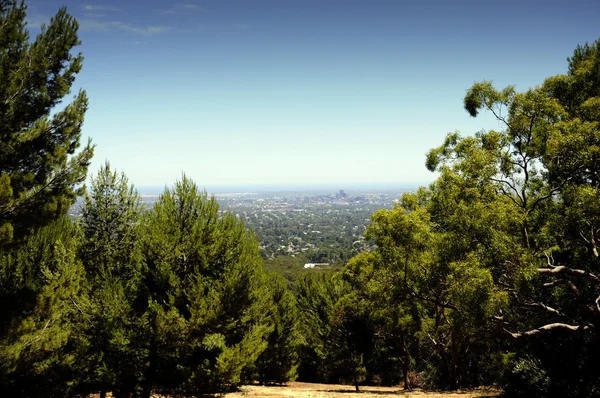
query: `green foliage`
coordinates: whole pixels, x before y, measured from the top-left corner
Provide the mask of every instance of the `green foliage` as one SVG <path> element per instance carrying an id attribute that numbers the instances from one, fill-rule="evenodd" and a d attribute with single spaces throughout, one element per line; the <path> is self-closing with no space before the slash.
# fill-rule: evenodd
<path id="1" fill-rule="evenodd" d="M 268 258 L 264 260 L 264 266 L 265 270 L 279 274 L 287 280 L 290 288 L 296 280 L 303 274 L 307 272 L 314 272 L 314 270 L 304 269 L 304 265 L 309 262 L 308 259 L 303 256 L 279 256 L 272 258 Z"/>
<path id="2" fill-rule="evenodd" d="M 77 22 L 62 8 L 43 29 L 33 42 L 29 42 L 29 33 L 25 28 L 26 6 L 14 0 L 0 0 L 0 105 L 0 199 L 0 244 L 5 244 L 14 239 L 21 240 L 34 228 L 45 225 L 65 213 L 83 191 L 82 185 L 93 152 L 90 143 L 77 155 L 84 115 L 88 105 L 85 92 L 80 91 L 72 102 L 59 111 L 53 113 L 54 109 L 70 91 L 76 75 L 81 69 L 83 56 L 71 54 L 71 50 L 79 44 Z"/>
<path id="3" fill-rule="evenodd" d="M 273 306 L 270 319 L 273 325 L 273 329 L 267 338 L 268 344 L 264 352 L 259 356 L 255 366 L 259 382 L 263 383 L 274 382 L 281 384 L 290 381 L 294 381 L 297 375 L 298 359 L 298 349 L 301 343 L 301 337 L 299 331 L 299 320 L 295 297 L 288 288 L 285 280 L 277 274 L 270 274 L 266 277 Z"/>
<path id="4" fill-rule="evenodd" d="M 85 197 L 81 222 L 84 238 L 84 242 L 81 249 L 81 256 L 85 261 L 88 275 L 92 277 L 114 277 L 127 282 L 139 272 L 139 268 L 131 265 L 136 259 L 136 247 L 140 232 L 139 225 L 141 221 L 142 204 L 139 196 L 132 186 L 129 186 L 127 177 L 123 174 L 119 175 L 106 163 L 99 171 L 96 177 L 92 177 L 90 191 Z"/>
<path id="5" fill-rule="evenodd" d="M 91 181 L 90 193 L 86 194 L 81 223 L 83 238 L 80 253 L 87 275 L 86 293 L 87 303 L 85 315 L 80 318 L 79 344 L 81 348 L 79 366 L 83 379 L 79 389 L 100 390 L 103 395 L 109 390 L 118 395 L 126 395 L 135 391 L 141 363 L 134 358 L 141 356 L 132 342 L 137 340 L 140 326 L 138 316 L 134 310 L 134 304 L 139 294 L 138 290 L 141 282 L 141 260 L 139 247 L 141 231 L 140 226 L 142 206 L 139 196 L 129 184 L 125 174 L 119 175 L 106 163 Z"/>
<path id="6" fill-rule="evenodd" d="M 465 94 L 464 109 L 473 117 L 486 110 L 494 115 L 502 128 L 466 136 L 450 132 L 441 146 L 428 152 L 426 166 L 440 176 L 427 188 L 403 196 L 393 209 L 376 211 L 363 238 L 363 216 L 338 209 L 329 216 L 298 215 L 300 226 L 277 216 L 260 217 L 267 234 L 264 250 L 302 256 L 262 260 L 255 236 L 246 229 L 240 217 L 219 210 L 218 204 L 186 177 L 164 192 L 152 210 L 144 213 L 138 193 L 106 163 L 92 181 L 80 223 L 74 225 L 64 214 L 81 193 L 93 148 L 89 145 L 77 153 L 87 98 L 82 90 L 65 108 L 57 109 L 81 69 L 82 56 L 70 53 L 78 43 L 77 22 L 62 8 L 32 43 L 25 27 L 26 6 L 11 0 L 0 0 L 0 250 L 0 353 L 0 391 L 11 396 L 69 396 L 93 393 L 149 397 L 154 393 L 182 396 L 223 393 L 255 375 L 260 382 L 283 383 L 293 379 L 327 382 L 376 383 L 411 385 L 410 374 L 421 373 L 426 387 L 452 389 L 504 382 L 508 396 L 598 396 L 600 345 L 600 251 L 600 41 L 575 48 L 567 74 L 547 78 L 542 85 L 520 93 L 512 86 L 499 90 L 487 81 L 476 83 Z M 343 264 L 355 254 L 341 272 L 303 270 L 306 260 Z M 341 236 L 300 227 L 327 227 L 339 222 L 350 232 Z"/>
<path id="7" fill-rule="evenodd" d="M 24 392 L 27 396 L 64 396 L 74 387 L 74 379 L 71 368 L 77 359 L 67 344 L 74 328 L 73 322 L 79 309 L 80 291 L 84 281 L 84 270 L 77 256 L 77 231 L 66 216 L 31 234 L 20 247 L 2 251 L 0 255 L 0 299 L 4 304 L 0 310 L 1 325 L 0 330 L 0 389 L 8 395 L 19 395 Z"/>
<path id="8" fill-rule="evenodd" d="M 336 304 L 343 296 L 349 292 L 349 287 L 342 279 L 340 273 L 326 272 L 307 273 L 296 281 L 294 288 L 297 293 L 297 303 L 300 314 L 300 330 L 304 341 L 300 353 L 301 361 L 299 369 L 299 376 L 300 380 L 323 382 L 333 382 L 341 380 L 335 363 L 339 352 L 338 348 L 344 348 L 345 343 L 334 335 L 335 330 L 332 321 Z M 342 372 L 347 372 L 347 369 L 341 369 Z"/>
<path id="9" fill-rule="evenodd" d="M 9 396 L 66 396 L 72 391 L 76 383 L 72 368 L 77 359 L 71 343 L 76 315 L 81 309 L 81 288 L 84 283 L 84 271 L 77 256 L 79 233 L 64 215 L 83 190 L 83 183 L 92 153 L 90 144 L 77 154 L 87 99 L 83 91 L 61 109 L 55 108 L 68 94 L 82 63 L 82 56 L 70 53 L 79 43 L 77 35 L 78 23 L 62 8 L 31 42 L 26 27 L 26 8 L 23 2 L 0 0 L 0 299 L 3 304 L 0 314 L 0 389 Z"/>
<path id="10" fill-rule="evenodd" d="M 493 280 L 490 272 L 482 263 L 482 259 L 475 253 L 462 251 L 466 248 L 473 247 L 473 241 L 463 247 L 459 245 L 462 236 L 454 236 L 450 230 L 443 231 L 439 225 L 432 222 L 432 211 L 418 203 L 432 204 L 431 192 L 421 191 L 418 195 L 406 194 L 399 205 L 392 210 L 383 210 L 373 215 L 373 223 L 367 234 L 374 239 L 378 247 L 375 255 L 371 255 L 377 277 L 389 282 L 389 293 L 380 295 L 384 302 L 379 306 L 391 309 L 386 312 L 389 318 L 399 320 L 394 329 L 388 329 L 398 340 L 403 352 L 405 366 L 411 366 L 410 357 L 418 353 L 426 362 L 418 366 L 429 370 L 426 380 L 434 387 L 451 388 L 480 384 L 488 376 L 480 374 L 479 370 L 486 359 L 479 350 L 488 348 L 483 343 L 488 335 L 489 319 L 499 300 L 494 293 Z M 406 385 L 408 368 L 403 371 Z M 413 348 L 416 344 L 420 347 L 418 351 Z M 418 343 L 414 341 L 415 336 L 419 339 Z"/>
<path id="11" fill-rule="evenodd" d="M 145 263 L 144 284 L 148 300 L 145 317 L 147 323 L 145 330 L 148 356 L 143 389 L 146 396 L 155 388 L 162 392 L 194 394 L 218 392 L 239 384 L 243 370 L 252 364 L 266 347 L 265 339 L 270 329 L 268 322 L 269 295 L 262 278 L 262 264 L 256 241 L 246 230 L 243 224 L 229 213 L 219 215 L 217 202 L 198 190 L 195 184 L 184 176 L 172 190 L 166 189 L 144 222 L 145 233 L 142 248 Z"/>
<path id="12" fill-rule="evenodd" d="M 505 396 L 524 397 L 547 397 L 549 392 L 550 383 L 550 379 L 538 360 L 530 358 L 522 358 L 515 362 L 509 376 L 508 386 L 505 392 Z"/>
<path id="13" fill-rule="evenodd" d="M 409 372 L 414 364 L 412 357 L 418 355 L 418 345 L 415 335 L 420 327 L 419 312 L 420 308 L 417 300 L 407 300 L 406 293 L 401 281 L 400 274 L 393 269 L 383 266 L 383 260 L 380 252 L 367 252 L 356 257 L 344 268 L 344 278 L 352 287 L 352 295 L 358 299 L 357 307 L 362 309 L 362 315 L 366 329 L 370 331 L 370 340 L 363 338 L 361 344 L 365 360 L 366 378 L 369 383 L 377 382 L 387 385 L 396 385 L 402 380 L 405 388 L 409 388 Z"/>
<path id="14" fill-rule="evenodd" d="M 438 227 L 452 244 L 450 251 L 461 255 L 469 261 L 456 279 L 488 286 L 492 305 L 479 315 L 494 319 L 499 336 L 538 341 L 514 346 L 525 357 L 532 354 L 531 361 L 516 367 L 507 391 L 520 390 L 518 376 L 531 371 L 541 375 L 534 384 L 564 395 L 589 395 L 596 389 L 597 379 L 584 370 L 575 375 L 563 367 L 564 359 L 569 357 L 571 370 L 589 362 L 590 352 L 597 352 L 597 333 L 600 317 L 596 304 L 600 286 L 597 279 L 598 181 L 599 114 L 597 96 L 600 91 L 598 42 L 578 48 L 569 62 L 569 73 L 547 79 L 542 86 L 518 94 L 512 87 L 498 91 L 488 82 L 474 84 L 465 97 L 465 108 L 474 117 L 481 109 L 491 112 L 504 127 L 503 131 L 480 132 L 474 137 L 462 137 L 456 133 L 450 134 L 443 146 L 430 151 L 427 164 L 430 169 L 440 171 L 440 176 L 422 200 Z M 462 299 L 476 304 L 482 301 L 471 291 L 461 289 L 460 299 L 468 310 L 467 314 L 477 313 L 477 309 Z M 579 332 L 592 334 L 584 338 L 569 338 L 565 334 Z M 564 385 L 583 386 L 575 393 Z M 463 316 L 461 323 L 469 324 Z"/>

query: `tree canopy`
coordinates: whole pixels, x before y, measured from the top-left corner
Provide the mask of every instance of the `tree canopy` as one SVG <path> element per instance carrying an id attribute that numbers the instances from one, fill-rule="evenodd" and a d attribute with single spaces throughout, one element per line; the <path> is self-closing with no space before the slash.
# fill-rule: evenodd
<path id="1" fill-rule="evenodd" d="M 85 91 L 80 91 L 71 102 L 60 109 L 56 108 L 69 93 L 76 76 L 81 70 L 83 58 L 81 54 L 72 54 L 73 48 L 79 45 L 77 21 L 62 7 L 32 42 L 26 27 L 26 6 L 14 0 L 0 0 L 0 228 L 0 242 L 8 243 L 14 238 L 21 238 L 32 229 L 47 224 L 66 212 L 82 192 L 87 170 L 93 151 L 89 143 L 78 153 L 84 116 L 88 106 Z"/>

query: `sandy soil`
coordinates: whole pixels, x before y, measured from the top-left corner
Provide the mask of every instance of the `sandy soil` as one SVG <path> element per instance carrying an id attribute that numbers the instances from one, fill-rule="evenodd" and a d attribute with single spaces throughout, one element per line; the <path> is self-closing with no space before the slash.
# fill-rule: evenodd
<path id="1" fill-rule="evenodd" d="M 276 386 L 245 386 L 241 387 L 239 392 L 226 394 L 225 397 L 229 398 L 254 397 L 277 398 L 390 398 L 394 397 L 399 398 L 464 398 L 487 397 L 495 397 L 499 395 L 498 391 L 484 389 L 452 392 L 448 393 L 442 392 L 425 392 L 418 390 L 408 392 L 403 390 L 398 387 L 361 387 L 360 392 L 356 392 L 353 386 L 341 385 L 318 384 L 294 382 L 282 387 Z"/>
<path id="2" fill-rule="evenodd" d="M 473 398 L 496 397 L 501 393 L 497 390 L 485 389 L 467 390 L 451 392 L 426 392 L 419 390 L 405 391 L 398 387 L 382 387 L 360 386 L 360 392 L 356 392 L 354 386 L 329 384 L 317 384 L 309 383 L 293 382 L 283 386 L 262 386 L 254 385 L 242 386 L 238 392 L 226 394 L 222 397 L 231 398 L 253 397 L 276 398 Z M 99 398 L 99 394 L 92 394 L 87 398 Z M 168 398 L 163 396 L 153 394 L 153 398 Z M 109 393 L 107 397 L 112 398 L 112 394 Z"/>

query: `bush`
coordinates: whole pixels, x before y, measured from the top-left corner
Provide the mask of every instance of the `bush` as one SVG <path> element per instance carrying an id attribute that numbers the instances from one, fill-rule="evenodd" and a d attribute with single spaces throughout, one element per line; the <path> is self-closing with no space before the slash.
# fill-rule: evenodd
<path id="1" fill-rule="evenodd" d="M 539 360 L 531 357 L 517 359 L 507 378 L 507 383 L 504 396 L 509 397 L 544 397 L 548 396 L 550 383 L 550 379 L 544 369 L 543 369 Z"/>

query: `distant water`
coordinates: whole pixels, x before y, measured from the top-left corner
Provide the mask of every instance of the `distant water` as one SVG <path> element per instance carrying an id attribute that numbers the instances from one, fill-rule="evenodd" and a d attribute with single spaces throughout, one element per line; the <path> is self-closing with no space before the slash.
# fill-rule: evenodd
<path id="1" fill-rule="evenodd" d="M 421 184 L 409 183 L 324 183 L 322 184 L 252 184 L 230 185 L 208 185 L 204 186 L 197 184 L 201 189 L 205 189 L 209 193 L 255 193 L 278 192 L 336 192 L 340 190 L 351 191 L 360 191 L 364 192 L 373 191 L 391 191 L 404 192 L 417 190 L 421 186 L 429 185 L 426 183 Z M 141 194 L 152 195 L 157 195 L 164 191 L 165 186 L 136 186 L 136 188 Z"/>

